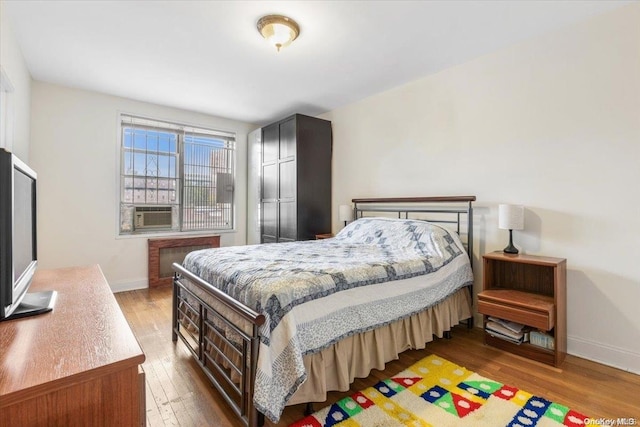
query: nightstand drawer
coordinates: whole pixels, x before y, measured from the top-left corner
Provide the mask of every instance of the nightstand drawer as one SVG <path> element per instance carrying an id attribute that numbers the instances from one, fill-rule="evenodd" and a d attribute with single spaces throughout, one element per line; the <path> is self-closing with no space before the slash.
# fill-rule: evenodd
<path id="1" fill-rule="evenodd" d="M 487 290 L 478 294 L 478 311 L 482 314 L 520 323 L 542 330 L 549 331 L 555 326 L 554 309 L 554 304 L 552 299 L 548 297 L 514 290 Z"/>

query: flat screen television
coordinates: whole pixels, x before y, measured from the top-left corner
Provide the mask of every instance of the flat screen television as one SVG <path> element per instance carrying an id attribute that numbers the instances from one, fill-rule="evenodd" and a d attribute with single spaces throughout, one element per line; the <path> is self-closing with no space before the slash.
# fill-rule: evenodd
<path id="1" fill-rule="evenodd" d="M 33 293 L 27 293 L 37 267 L 37 227 L 36 190 L 37 174 L 23 162 L 10 152 L 0 149 L 0 321 L 43 313 L 52 310 L 56 295 L 55 291 L 48 291 Z"/>

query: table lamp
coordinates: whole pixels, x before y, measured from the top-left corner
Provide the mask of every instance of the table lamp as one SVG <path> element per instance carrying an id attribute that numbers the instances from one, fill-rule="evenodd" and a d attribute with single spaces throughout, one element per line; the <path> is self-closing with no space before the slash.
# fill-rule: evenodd
<path id="1" fill-rule="evenodd" d="M 509 242 L 508 246 L 504 248 L 503 252 L 510 254 L 518 254 L 519 250 L 513 245 L 512 236 L 512 230 L 522 230 L 524 227 L 524 207 L 520 205 L 499 204 L 499 223 L 498 225 L 500 229 L 509 229 Z"/>
<path id="2" fill-rule="evenodd" d="M 344 222 L 345 227 L 346 226 L 348 221 L 354 220 L 353 219 L 353 211 L 350 205 L 340 205 L 339 208 L 339 220 Z"/>

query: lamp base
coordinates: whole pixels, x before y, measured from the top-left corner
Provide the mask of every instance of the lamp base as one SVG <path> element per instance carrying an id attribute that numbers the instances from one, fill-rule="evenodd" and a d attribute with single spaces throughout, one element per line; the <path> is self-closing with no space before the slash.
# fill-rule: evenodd
<path id="1" fill-rule="evenodd" d="M 518 254 L 519 252 L 519 250 L 514 246 L 511 245 L 504 248 L 503 252 L 505 253 L 512 254 Z"/>
<path id="2" fill-rule="evenodd" d="M 509 233 L 509 242 L 508 246 L 504 248 L 503 252 L 505 253 L 512 254 L 518 254 L 519 252 L 519 250 L 513 245 L 512 236 L 512 231 L 510 228 Z"/>

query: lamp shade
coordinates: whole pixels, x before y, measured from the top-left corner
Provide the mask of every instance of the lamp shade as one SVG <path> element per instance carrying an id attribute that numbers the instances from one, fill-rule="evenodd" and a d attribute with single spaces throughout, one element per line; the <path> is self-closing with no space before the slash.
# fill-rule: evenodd
<path id="1" fill-rule="evenodd" d="M 339 221 L 351 221 L 353 218 L 353 211 L 350 205 L 340 205 L 339 208 Z"/>
<path id="2" fill-rule="evenodd" d="M 499 222 L 498 226 L 500 229 L 517 230 L 522 230 L 524 227 L 524 207 L 520 205 L 499 204 L 498 221 Z"/>

